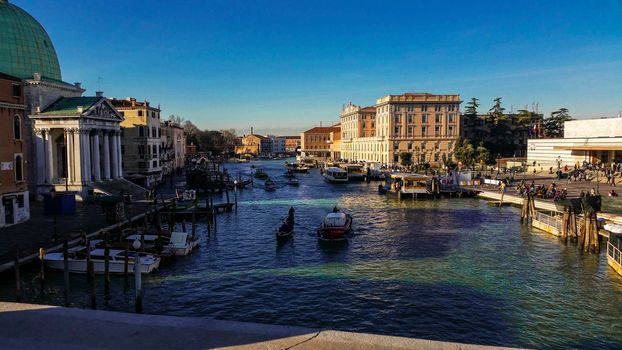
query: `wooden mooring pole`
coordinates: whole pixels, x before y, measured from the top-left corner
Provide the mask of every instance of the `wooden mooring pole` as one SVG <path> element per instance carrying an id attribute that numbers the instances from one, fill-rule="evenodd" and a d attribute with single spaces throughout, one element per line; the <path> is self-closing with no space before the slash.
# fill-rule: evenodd
<path id="1" fill-rule="evenodd" d="M 142 313 L 142 287 L 141 272 L 140 257 L 138 251 L 135 256 L 134 263 L 135 290 L 135 309 L 136 313 Z"/>
<path id="2" fill-rule="evenodd" d="M 19 250 L 16 250 L 16 253 L 14 263 L 15 276 L 16 284 L 16 302 L 21 303 L 23 300 L 23 294 L 21 278 L 20 273 L 19 254 Z"/>
<path id="3" fill-rule="evenodd" d="M 64 297 L 65 307 L 69 307 L 70 303 L 69 298 L 69 273 L 68 250 L 68 241 L 66 235 L 63 242 L 63 258 L 64 286 Z"/>
<path id="4" fill-rule="evenodd" d="M 42 294 L 44 293 L 45 283 L 45 263 L 44 259 L 45 255 L 45 251 L 44 248 L 40 248 L 39 252 L 40 268 L 39 276 L 38 276 L 40 284 L 40 293 Z"/>
<path id="5" fill-rule="evenodd" d="M 109 295 L 110 291 L 110 253 L 108 241 L 108 232 L 105 232 L 104 238 L 104 242 L 105 246 L 104 247 L 104 291 L 106 295 Z"/>
<path id="6" fill-rule="evenodd" d="M 94 265 L 91 259 L 90 250 L 90 243 L 87 239 L 87 276 L 89 292 L 89 304 L 92 309 L 96 309 L 96 293 L 95 276 Z"/>
<path id="7" fill-rule="evenodd" d="M 129 261 L 129 244 L 128 242 L 125 246 L 124 255 L 124 289 L 127 290 L 129 286 L 128 279 L 128 275 L 129 265 L 128 267 Z"/>

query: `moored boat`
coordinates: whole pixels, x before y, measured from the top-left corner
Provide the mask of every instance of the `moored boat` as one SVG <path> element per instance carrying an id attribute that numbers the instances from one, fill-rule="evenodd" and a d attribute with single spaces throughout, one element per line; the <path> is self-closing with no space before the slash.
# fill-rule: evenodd
<path id="1" fill-rule="evenodd" d="M 347 172 L 348 181 L 364 181 L 365 179 L 365 174 L 363 165 L 357 164 L 342 164 L 341 167 L 343 169 Z"/>
<path id="2" fill-rule="evenodd" d="M 348 214 L 338 211 L 336 207 L 331 213 L 327 214 L 317 232 L 319 240 L 330 241 L 337 241 L 346 239 L 347 234 L 350 233 L 352 225 L 352 216 Z"/>
<path id="3" fill-rule="evenodd" d="M 79 246 L 67 250 L 68 266 L 69 272 L 76 273 L 86 273 L 87 269 L 87 254 L 90 254 L 90 258 L 93 263 L 95 273 L 105 273 L 105 249 L 97 248 L 88 252 L 87 247 Z M 139 259 L 140 273 L 147 274 L 158 268 L 160 263 L 161 259 L 152 255 L 133 253 L 128 256 L 127 268 L 129 273 L 134 273 L 135 255 L 139 255 Z M 109 273 L 116 274 L 124 273 L 125 265 L 125 250 L 109 249 Z M 61 252 L 57 253 L 49 253 L 45 255 L 44 261 L 49 268 L 57 270 L 64 270 L 64 253 Z"/>
<path id="4" fill-rule="evenodd" d="M 160 242 L 164 251 L 171 251 L 174 256 L 184 256 L 190 254 L 198 244 L 198 240 L 193 238 L 185 232 L 172 232 L 170 237 L 165 236 L 161 238 L 163 242 Z M 142 240 L 146 246 L 152 246 L 157 245 L 158 235 L 146 235 L 134 234 L 126 237 L 125 240 L 132 242 L 138 242 L 138 246 Z"/>
<path id="5" fill-rule="evenodd" d="M 415 198 L 422 196 L 427 196 L 431 193 L 428 189 L 428 182 L 429 178 L 427 176 L 418 174 L 398 173 L 392 173 L 387 176 L 385 188 L 387 193 L 396 194 L 400 197 L 406 195 Z"/>
<path id="6" fill-rule="evenodd" d="M 330 167 L 325 170 L 325 171 L 323 175 L 325 181 L 332 183 L 344 183 L 348 182 L 348 174 L 346 170 L 340 168 L 334 167 Z"/>
<path id="7" fill-rule="evenodd" d="M 276 191 L 276 184 L 269 178 L 267 178 L 265 182 L 264 187 L 266 191 Z"/>

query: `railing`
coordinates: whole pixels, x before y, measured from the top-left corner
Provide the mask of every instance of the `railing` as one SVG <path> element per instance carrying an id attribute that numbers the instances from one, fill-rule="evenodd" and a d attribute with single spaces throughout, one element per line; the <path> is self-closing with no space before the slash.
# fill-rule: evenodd
<path id="1" fill-rule="evenodd" d="M 536 215 L 535 219 L 543 224 L 553 228 L 557 229 L 560 234 L 562 231 L 562 225 L 563 227 L 562 219 L 556 216 L 552 216 L 545 214 L 541 212 L 536 212 Z"/>
<path id="2" fill-rule="evenodd" d="M 607 256 L 612 259 L 620 266 L 622 266 L 622 255 L 620 249 L 616 247 L 610 242 L 608 242 Z"/>

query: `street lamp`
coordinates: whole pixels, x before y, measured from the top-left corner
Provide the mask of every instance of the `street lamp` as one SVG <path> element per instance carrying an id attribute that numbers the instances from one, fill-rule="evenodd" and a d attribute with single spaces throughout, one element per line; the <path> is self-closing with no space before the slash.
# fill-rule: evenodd
<path id="1" fill-rule="evenodd" d="M 557 163 L 557 178 L 559 182 L 561 179 L 561 166 L 562 160 L 560 156 L 558 156 L 556 161 Z"/>

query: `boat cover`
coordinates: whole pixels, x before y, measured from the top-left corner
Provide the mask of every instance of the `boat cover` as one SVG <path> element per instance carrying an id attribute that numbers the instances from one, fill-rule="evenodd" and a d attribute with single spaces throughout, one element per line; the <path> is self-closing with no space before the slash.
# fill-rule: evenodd
<path id="1" fill-rule="evenodd" d="M 619 234 L 622 234 L 622 225 L 618 224 L 606 224 L 605 226 L 604 224 L 604 229 L 611 232 Z"/>
<path id="2" fill-rule="evenodd" d="M 172 232 L 170 242 L 172 247 L 177 248 L 182 248 L 186 246 L 187 233 L 183 232 Z"/>
<path id="3" fill-rule="evenodd" d="M 326 216 L 324 221 L 324 225 L 328 227 L 338 227 L 345 226 L 346 224 L 346 215 L 347 214 L 338 212 L 339 213 L 330 213 Z"/>

